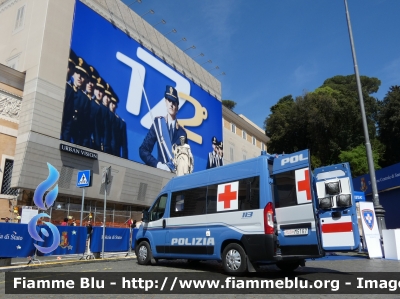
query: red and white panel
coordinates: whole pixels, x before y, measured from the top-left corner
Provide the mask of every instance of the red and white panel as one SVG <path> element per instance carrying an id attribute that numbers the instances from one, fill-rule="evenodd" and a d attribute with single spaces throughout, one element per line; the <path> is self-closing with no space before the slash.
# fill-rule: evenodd
<path id="1" fill-rule="evenodd" d="M 312 201 L 311 193 L 310 180 L 309 168 L 307 167 L 308 168 L 299 169 L 295 171 L 296 189 L 297 199 L 297 203 L 300 204 L 311 203 Z"/>
<path id="2" fill-rule="evenodd" d="M 324 248 L 330 247 L 353 246 L 355 245 L 354 241 L 353 228 L 351 216 L 343 216 L 339 219 L 325 218 L 321 219 L 322 243 Z"/>
<path id="3" fill-rule="evenodd" d="M 238 208 L 238 188 L 239 182 L 237 181 L 235 182 L 228 183 L 226 184 L 222 184 L 218 185 L 217 204 L 217 210 L 218 212 L 222 211 L 237 210 Z"/>

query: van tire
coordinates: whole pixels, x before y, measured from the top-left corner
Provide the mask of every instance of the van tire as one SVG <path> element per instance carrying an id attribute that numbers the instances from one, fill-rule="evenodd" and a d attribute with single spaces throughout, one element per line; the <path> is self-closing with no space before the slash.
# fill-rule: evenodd
<path id="1" fill-rule="evenodd" d="M 137 247 L 136 253 L 138 264 L 143 265 L 148 265 L 150 262 L 152 258 L 152 255 L 150 246 L 148 242 L 146 241 L 141 241 Z"/>
<path id="2" fill-rule="evenodd" d="M 291 261 L 289 262 L 277 262 L 276 265 L 281 271 L 286 272 L 292 272 L 298 268 L 300 264 L 299 261 Z"/>
<path id="3" fill-rule="evenodd" d="M 236 243 L 231 243 L 225 247 L 222 258 L 223 268 L 225 272 L 232 274 L 241 274 L 247 271 L 247 257 L 245 252 L 241 245 L 240 245 Z"/>

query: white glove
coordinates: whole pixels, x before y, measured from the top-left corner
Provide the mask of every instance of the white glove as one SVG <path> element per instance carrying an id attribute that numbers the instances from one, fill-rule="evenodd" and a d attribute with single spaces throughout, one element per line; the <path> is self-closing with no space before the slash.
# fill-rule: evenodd
<path id="1" fill-rule="evenodd" d="M 160 162 L 157 163 L 157 168 L 160 169 L 165 170 L 170 172 L 170 168 L 165 164 Z"/>

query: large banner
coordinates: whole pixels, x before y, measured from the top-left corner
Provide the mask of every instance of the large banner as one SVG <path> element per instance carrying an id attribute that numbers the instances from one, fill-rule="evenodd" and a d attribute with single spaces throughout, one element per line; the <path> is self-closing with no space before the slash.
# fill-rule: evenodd
<path id="1" fill-rule="evenodd" d="M 400 163 L 397 163 L 382 169 L 377 170 L 375 174 L 378 192 L 384 190 L 400 186 Z M 371 194 L 372 190 L 371 179 L 369 174 L 365 174 L 353 179 L 353 184 L 355 189 L 363 192 L 366 194 Z"/>
<path id="2" fill-rule="evenodd" d="M 115 228 L 105 227 L 105 233 L 104 252 L 120 252 L 129 250 L 130 229 L 124 228 Z M 102 252 L 102 247 L 103 227 L 94 227 L 91 235 L 90 248 L 91 252 Z"/>
<path id="3" fill-rule="evenodd" d="M 166 170 L 173 169 L 183 174 L 222 165 L 223 148 L 222 139 L 222 107 L 221 102 L 137 42 L 79 1 L 76 1 L 76 5 L 71 44 L 71 49 L 66 79 L 66 88 L 61 135 L 62 140 L 155 167 Z"/>
<path id="4" fill-rule="evenodd" d="M 9 223 L 0 223 L 0 257 L 26 257 L 31 256 L 35 253 L 34 241 L 28 233 L 27 224 Z"/>

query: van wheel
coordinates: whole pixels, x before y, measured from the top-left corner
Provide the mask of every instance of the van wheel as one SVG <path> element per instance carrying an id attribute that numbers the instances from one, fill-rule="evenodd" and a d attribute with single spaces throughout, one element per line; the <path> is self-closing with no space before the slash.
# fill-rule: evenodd
<path id="1" fill-rule="evenodd" d="M 247 258 L 246 254 L 244 250 L 240 245 L 235 243 L 231 243 L 225 247 L 222 258 L 223 268 L 225 272 L 232 274 L 239 274 L 244 273 L 247 269 L 247 263 L 246 258 Z"/>
<path id="2" fill-rule="evenodd" d="M 299 261 L 291 261 L 289 262 L 277 262 L 276 265 L 281 271 L 286 272 L 291 272 L 295 270 L 299 267 Z"/>
<path id="3" fill-rule="evenodd" d="M 144 241 L 140 242 L 137 248 L 136 253 L 137 259 L 139 264 L 142 265 L 148 265 L 152 257 L 151 249 L 149 244 L 147 241 Z"/>

